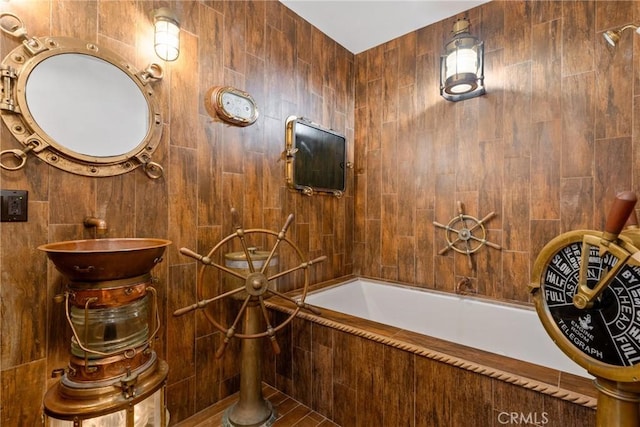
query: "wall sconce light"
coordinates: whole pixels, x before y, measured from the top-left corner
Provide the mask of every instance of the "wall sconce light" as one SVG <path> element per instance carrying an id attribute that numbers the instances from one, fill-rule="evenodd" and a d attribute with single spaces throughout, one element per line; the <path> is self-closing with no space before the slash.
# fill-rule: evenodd
<path id="1" fill-rule="evenodd" d="M 621 36 L 622 32 L 628 29 L 633 29 L 640 34 L 640 29 L 637 25 L 629 24 L 624 26 L 618 30 L 609 30 L 603 33 L 603 36 L 608 43 L 613 47 L 615 47 L 619 41 Z"/>
<path id="2" fill-rule="evenodd" d="M 470 22 L 466 19 L 460 19 L 454 23 L 452 32 L 453 36 L 445 45 L 440 61 L 440 95 L 450 101 L 458 101 L 475 97 L 485 93 L 484 80 L 484 44 L 469 33 Z"/>
<path id="3" fill-rule="evenodd" d="M 162 7 L 154 11 L 154 25 L 155 29 L 154 42 L 155 53 L 164 61 L 173 61 L 178 58 L 180 49 L 180 34 L 179 22 L 175 14 L 168 8 Z"/>

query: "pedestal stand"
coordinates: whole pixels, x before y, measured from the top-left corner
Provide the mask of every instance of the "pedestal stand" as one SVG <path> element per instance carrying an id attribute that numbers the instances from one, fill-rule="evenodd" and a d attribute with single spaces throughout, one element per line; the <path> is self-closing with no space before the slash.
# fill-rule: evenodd
<path id="1" fill-rule="evenodd" d="M 223 418 L 223 427 L 271 426 L 276 418 L 276 414 L 270 402 L 262 396 L 262 388 L 261 338 L 243 339 L 241 345 L 241 360 L 239 400 L 225 411 Z M 255 304 L 247 307 L 244 320 L 244 330 L 250 335 L 261 331 L 260 305 Z"/>
<path id="2" fill-rule="evenodd" d="M 598 390 L 598 408 L 596 418 L 596 427 L 635 427 L 640 426 L 640 384 L 634 383 L 624 383 L 612 381 L 602 378 L 596 378 L 595 385 Z"/>

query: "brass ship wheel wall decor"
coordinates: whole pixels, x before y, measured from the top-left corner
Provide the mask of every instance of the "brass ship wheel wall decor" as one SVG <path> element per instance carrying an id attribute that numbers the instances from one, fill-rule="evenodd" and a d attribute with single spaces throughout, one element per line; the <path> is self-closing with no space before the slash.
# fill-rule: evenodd
<path id="1" fill-rule="evenodd" d="M 446 225 L 433 220 L 433 223 L 436 227 L 444 229 L 446 233 L 445 237 L 447 242 L 446 246 L 438 252 L 438 255 L 444 255 L 451 249 L 459 253 L 467 255 L 469 268 L 473 268 L 471 255 L 476 252 L 485 245 L 498 250 L 502 249 L 500 245 L 491 242 L 487 240 L 487 231 L 484 224 L 496 216 L 495 212 L 491 212 L 481 219 L 465 214 L 463 202 L 457 201 L 458 215 L 454 216 Z"/>

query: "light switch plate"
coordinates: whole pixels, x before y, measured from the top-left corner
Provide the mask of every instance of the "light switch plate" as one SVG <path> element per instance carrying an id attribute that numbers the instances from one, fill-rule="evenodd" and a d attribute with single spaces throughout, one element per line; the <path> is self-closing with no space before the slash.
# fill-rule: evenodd
<path id="1" fill-rule="evenodd" d="M 24 190 L 0 190 L 0 222 L 12 222 L 27 221 L 28 217 L 27 206 L 28 208 L 28 192 Z"/>

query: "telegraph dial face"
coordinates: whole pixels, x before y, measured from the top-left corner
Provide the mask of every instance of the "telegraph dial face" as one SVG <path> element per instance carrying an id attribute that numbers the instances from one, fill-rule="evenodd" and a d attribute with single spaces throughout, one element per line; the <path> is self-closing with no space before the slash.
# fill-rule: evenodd
<path id="1" fill-rule="evenodd" d="M 620 269 L 613 280 L 597 299 L 591 308 L 579 309 L 572 302 L 577 289 L 581 268 L 586 268 L 588 288 L 592 288 L 620 260 L 607 251 L 601 258 L 598 246 L 583 245 L 584 232 L 569 232 L 553 240 L 543 249 L 534 266 L 534 282 L 539 274 L 539 289 L 534 295 L 537 311 L 547 331 L 561 349 L 577 363 L 594 375 L 624 381 L 636 381 L 640 376 L 640 302 L 640 267 L 627 264 Z M 587 266 L 581 265 L 583 249 L 589 251 Z"/>

